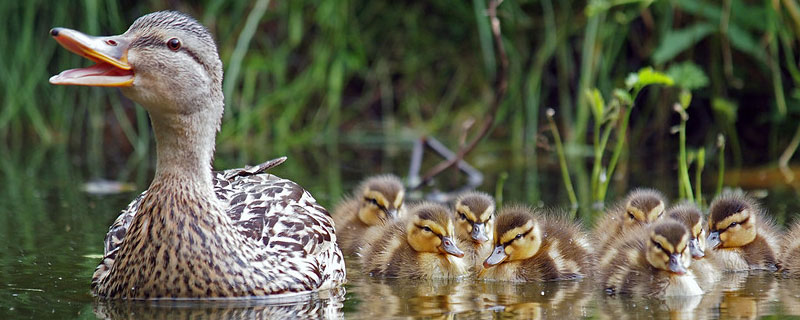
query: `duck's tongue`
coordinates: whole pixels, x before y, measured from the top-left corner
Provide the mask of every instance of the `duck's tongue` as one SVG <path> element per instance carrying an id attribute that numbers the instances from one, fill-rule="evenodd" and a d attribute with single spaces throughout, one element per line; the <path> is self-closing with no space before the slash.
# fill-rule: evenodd
<path id="1" fill-rule="evenodd" d="M 134 72 L 127 60 L 127 53 L 129 42 L 120 36 L 104 37 L 93 37 L 74 30 L 63 28 L 54 28 L 49 32 L 63 47 L 97 63 L 91 67 L 66 70 L 48 79 L 51 84 L 66 85 L 105 86 L 114 87 L 133 86 Z"/>

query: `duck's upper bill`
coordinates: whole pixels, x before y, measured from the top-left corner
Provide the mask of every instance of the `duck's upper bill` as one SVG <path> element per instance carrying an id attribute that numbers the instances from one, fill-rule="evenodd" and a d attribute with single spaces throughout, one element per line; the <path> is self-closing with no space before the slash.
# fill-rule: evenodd
<path id="1" fill-rule="evenodd" d="M 53 76 L 49 79 L 50 84 L 66 85 L 103 86 L 113 87 L 132 86 L 134 79 L 134 72 L 127 60 L 127 54 L 130 42 L 121 36 L 99 37 L 88 36 L 78 31 L 65 28 L 53 28 L 50 33 L 56 41 L 68 50 L 95 62 L 96 64 L 89 67 L 66 70 L 57 75 Z"/>

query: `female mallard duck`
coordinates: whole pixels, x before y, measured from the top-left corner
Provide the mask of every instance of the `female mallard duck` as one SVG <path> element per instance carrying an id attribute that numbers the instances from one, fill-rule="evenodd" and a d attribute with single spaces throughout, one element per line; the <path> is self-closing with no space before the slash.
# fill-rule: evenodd
<path id="1" fill-rule="evenodd" d="M 524 282 L 529 281 L 544 281 L 574 279 L 582 277 L 589 273 L 594 262 L 594 253 L 589 243 L 588 236 L 581 231 L 579 225 L 566 219 L 564 215 L 534 213 L 532 209 L 522 206 L 511 206 L 503 209 L 497 216 L 494 231 L 494 248 L 490 256 L 485 259 L 479 278 L 497 280 Z"/>
<path id="2" fill-rule="evenodd" d="M 681 223 L 689 229 L 691 238 L 689 244 L 689 249 L 693 259 L 690 269 L 693 273 L 703 288 L 707 288 L 719 279 L 719 273 L 708 259 L 705 259 L 706 237 L 705 225 L 702 212 L 696 205 L 689 203 L 683 203 L 669 209 L 666 214 L 668 218 L 675 220 Z"/>
<path id="3" fill-rule="evenodd" d="M 148 111 L 157 141 L 157 165 L 154 179 L 149 188 L 124 210 L 106 236 L 104 257 L 92 279 L 92 292 L 103 298 L 139 299 L 166 297 L 181 298 L 251 296 L 311 291 L 335 287 L 345 282 L 344 260 L 336 242 L 332 219 L 308 192 L 294 182 L 264 173 L 270 164 L 249 168 L 212 172 L 211 167 L 216 135 L 223 114 L 222 65 L 212 36 L 201 24 L 185 14 L 165 11 L 140 16 L 122 36 L 92 37 L 70 29 L 55 28 L 49 33 L 64 47 L 97 63 L 91 67 L 65 71 L 49 79 L 52 84 L 120 87 L 124 95 L 139 103 Z"/>
<path id="4" fill-rule="evenodd" d="M 467 263 L 463 258 L 464 252 L 457 247 L 452 214 L 446 207 L 432 203 L 423 203 L 413 207 L 408 217 L 385 225 L 381 228 L 372 229 L 365 235 L 365 243 L 360 252 L 362 266 L 371 276 L 377 276 L 399 278 L 434 279 L 457 278 L 467 274 L 469 268 Z"/>
<path id="5" fill-rule="evenodd" d="M 361 183 L 357 188 L 354 195 L 342 201 L 333 211 L 333 217 L 336 228 L 337 240 L 344 254 L 351 255 L 357 253 L 363 243 L 363 235 L 369 228 L 383 224 L 387 221 L 394 220 L 404 216 L 405 209 L 403 203 L 405 190 L 400 179 L 393 175 L 381 175 L 368 178 Z"/>
<path id="6" fill-rule="evenodd" d="M 684 225 L 671 219 L 667 219 L 646 227 L 633 229 L 621 237 L 615 238 L 605 255 L 611 255 L 611 259 L 604 259 L 607 263 L 601 266 L 600 279 L 604 289 L 610 294 L 632 294 L 656 297 L 688 296 L 702 294 L 703 292 L 689 268 L 692 260 L 689 244 L 692 235 Z"/>
<path id="7" fill-rule="evenodd" d="M 792 276 L 800 276 L 800 221 L 794 223 L 784 237 L 782 245 L 782 255 L 780 260 L 781 266 L 784 272 Z"/>
<path id="8" fill-rule="evenodd" d="M 594 230 L 594 234 L 597 252 L 603 252 L 608 247 L 609 243 L 614 237 L 626 232 L 635 227 L 645 225 L 653 222 L 662 217 L 666 207 L 666 200 L 661 192 L 651 189 L 637 189 L 630 192 L 626 197 L 623 203 L 619 204 L 607 211 L 607 212 L 596 225 Z"/>
<path id="9" fill-rule="evenodd" d="M 707 247 L 712 250 L 709 257 L 718 269 L 725 271 L 767 270 L 772 271 L 777 270 L 778 234 L 771 220 L 768 219 L 756 201 L 744 195 L 731 193 L 720 195 L 712 201 L 709 210 L 709 234 L 707 240 Z"/>
<path id="10" fill-rule="evenodd" d="M 484 259 L 490 254 L 492 247 L 492 233 L 494 229 L 495 203 L 492 197 L 485 193 L 473 191 L 462 194 L 457 198 L 455 206 L 456 218 L 456 233 L 458 237 L 460 247 L 466 251 L 465 259 L 478 270 L 480 270 Z"/>

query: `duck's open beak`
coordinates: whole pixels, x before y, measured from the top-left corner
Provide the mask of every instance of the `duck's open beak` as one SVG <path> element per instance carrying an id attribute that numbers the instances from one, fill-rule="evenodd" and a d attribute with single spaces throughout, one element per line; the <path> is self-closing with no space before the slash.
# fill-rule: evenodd
<path id="1" fill-rule="evenodd" d="M 455 244 L 455 243 L 451 237 L 442 237 L 442 243 L 440 248 L 444 253 L 452 255 L 460 258 L 464 256 L 465 255 L 463 251 L 458 248 Z"/>
<path id="2" fill-rule="evenodd" d="M 485 260 L 483 264 L 484 268 L 489 268 L 496 265 L 501 263 L 506 260 L 508 256 L 505 252 L 505 247 L 502 245 L 497 245 L 492 252 L 492 254 Z"/>
<path id="3" fill-rule="evenodd" d="M 89 36 L 77 31 L 65 28 L 54 28 L 49 32 L 54 39 L 66 49 L 97 63 L 90 67 L 65 70 L 49 79 L 50 84 L 67 85 L 101 86 L 114 87 L 133 86 L 134 74 L 131 66 L 126 59 L 130 42 L 125 38 L 120 36 L 98 37 Z"/>

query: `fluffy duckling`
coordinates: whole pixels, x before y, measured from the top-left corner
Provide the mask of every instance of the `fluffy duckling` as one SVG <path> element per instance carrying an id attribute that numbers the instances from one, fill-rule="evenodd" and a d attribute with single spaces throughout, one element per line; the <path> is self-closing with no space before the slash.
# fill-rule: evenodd
<path id="1" fill-rule="evenodd" d="M 455 231 L 452 212 L 447 208 L 441 205 L 433 203 L 423 203 L 413 207 L 407 218 L 387 224 L 383 227 L 369 230 L 365 236 L 364 246 L 360 252 L 362 268 L 372 276 L 423 279 L 438 279 L 455 278 L 468 274 L 469 265 L 463 258 L 464 252 L 456 246 Z"/>
<path id="2" fill-rule="evenodd" d="M 363 243 L 363 235 L 370 227 L 382 225 L 387 221 L 399 219 L 406 213 L 403 204 L 405 192 L 404 186 L 399 178 L 393 175 L 380 175 L 367 178 L 361 182 L 352 196 L 345 199 L 335 208 L 333 216 L 338 244 L 345 255 L 352 255 L 358 252 Z"/>
<path id="3" fill-rule="evenodd" d="M 610 294 L 634 294 L 661 298 L 666 297 L 699 295 L 703 293 L 690 269 L 692 257 L 689 247 L 691 233 L 684 225 L 671 219 L 667 219 L 646 227 L 633 229 L 622 237 L 616 239 L 605 254 L 613 256 L 608 263 L 601 266 L 601 279 L 603 287 Z"/>
<path id="4" fill-rule="evenodd" d="M 779 261 L 780 261 L 781 267 L 785 273 L 791 276 L 800 276 L 800 221 L 796 221 L 783 238 L 782 249 L 782 255 Z"/>
<path id="5" fill-rule="evenodd" d="M 756 201 L 742 194 L 734 194 L 730 193 L 718 196 L 711 204 L 709 211 L 709 234 L 707 240 L 707 247 L 713 251 L 709 257 L 717 268 L 724 271 L 766 270 L 773 271 L 777 270 L 778 236 L 772 221 L 768 219 Z"/>
<path id="6" fill-rule="evenodd" d="M 524 282 L 525 281 L 542 281 L 576 279 L 586 275 L 594 261 L 594 255 L 586 234 L 581 231 L 579 225 L 568 220 L 564 215 L 548 214 L 537 214 L 530 208 L 522 206 L 511 206 L 503 209 L 497 217 L 494 232 L 494 248 L 491 254 L 483 263 L 484 268 L 477 277 L 485 279 Z"/>
<path id="7" fill-rule="evenodd" d="M 689 249 L 693 259 L 690 269 L 704 289 L 711 285 L 719 279 L 719 274 L 709 259 L 705 259 L 706 239 L 706 234 L 705 225 L 702 212 L 696 205 L 689 203 L 683 203 L 669 209 L 666 213 L 667 217 L 679 222 L 689 229 L 690 235 Z"/>
<path id="8" fill-rule="evenodd" d="M 455 205 L 455 225 L 460 247 L 465 251 L 465 258 L 476 270 L 480 270 L 484 259 L 490 254 L 492 247 L 492 233 L 494 229 L 495 203 L 492 197 L 485 193 L 472 191 L 465 193 L 459 196 Z"/>
<path id="9" fill-rule="evenodd" d="M 638 226 L 646 225 L 653 222 L 662 217 L 666 207 L 666 200 L 661 192 L 651 189 L 637 189 L 630 192 L 626 197 L 623 203 L 611 208 L 600 221 L 596 224 L 594 234 L 597 252 L 602 252 L 606 250 L 613 238 Z"/>

